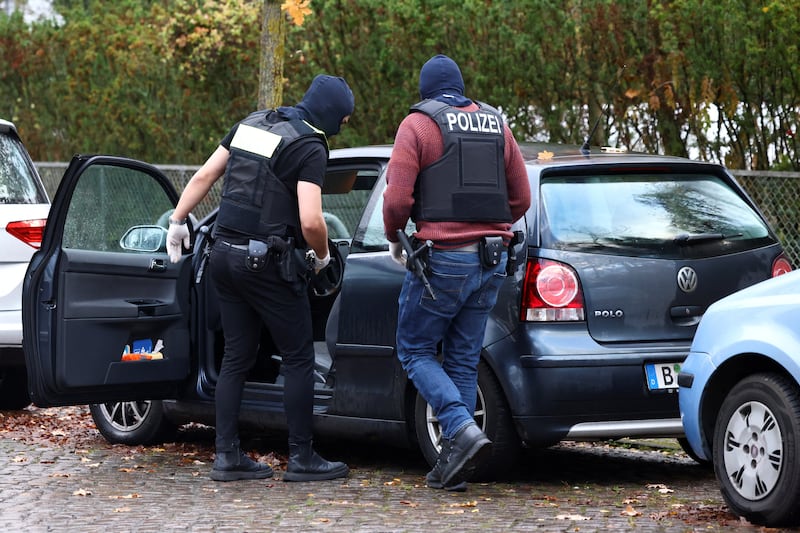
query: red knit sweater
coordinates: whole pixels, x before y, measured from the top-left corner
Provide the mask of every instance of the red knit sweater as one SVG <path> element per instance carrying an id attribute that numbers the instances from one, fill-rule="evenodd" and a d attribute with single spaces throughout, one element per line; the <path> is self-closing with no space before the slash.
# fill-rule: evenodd
<path id="1" fill-rule="evenodd" d="M 397 242 L 396 229 L 406 227 L 414 202 L 413 194 L 416 181 L 420 171 L 441 157 L 444 149 L 442 136 L 439 127 L 434 120 L 422 113 L 412 112 L 401 123 L 398 129 L 387 171 L 387 187 L 384 193 L 383 213 L 385 234 L 390 242 Z M 510 224 L 493 222 L 437 222 L 417 220 L 415 236 L 421 240 L 430 240 L 442 248 L 457 247 L 473 243 L 486 235 L 503 235 L 507 242 L 511 237 Z M 526 168 L 518 146 L 509 128 L 505 124 L 505 169 L 510 209 L 514 221 L 520 218 L 530 206 L 531 196 Z M 478 106 L 473 103 L 461 109 L 468 111 L 478 110 Z"/>

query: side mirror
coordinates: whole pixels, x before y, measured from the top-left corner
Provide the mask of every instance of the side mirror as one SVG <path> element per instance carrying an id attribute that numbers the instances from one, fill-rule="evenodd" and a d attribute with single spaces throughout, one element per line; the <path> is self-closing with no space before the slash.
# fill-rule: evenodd
<path id="1" fill-rule="evenodd" d="M 167 230 L 161 226 L 153 225 L 143 225 L 131 227 L 127 230 L 119 242 L 122 249 L 130 251 L 141 252 L 151 252 L 166 251 L 166 244 Z"/>

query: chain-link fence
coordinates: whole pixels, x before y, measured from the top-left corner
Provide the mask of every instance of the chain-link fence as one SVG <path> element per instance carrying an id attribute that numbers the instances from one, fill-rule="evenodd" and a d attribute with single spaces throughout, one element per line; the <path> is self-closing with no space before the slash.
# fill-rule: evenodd
<path id="1" fill-rule="evenodd" d="M 732 170 L 732 172 L 763 212 L 780 239 L 794 267 L 800 267 L 800 172 L 756 171 Z M 53 197 L 67 165 L 66 163 L 36 163 L 49 195 Z M 168 177 L 177 191 L 181 191 L 198 167 L 178 165 L 158 165 L 159 169 Z M 213 210 L 219 203 L 221 181 L 218 181 L 207 196 L 192 213 L 200 220 Z"/>

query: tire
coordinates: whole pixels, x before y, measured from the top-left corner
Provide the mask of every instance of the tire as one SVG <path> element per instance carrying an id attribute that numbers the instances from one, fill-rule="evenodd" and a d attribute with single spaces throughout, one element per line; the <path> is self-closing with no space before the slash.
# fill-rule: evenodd
<path id="1" fill-rule="evenodd" d="M 28 406 L 31 402 L 27 387 L 27 374 L 25 368 L 11 368 L 0 371 L 0 410 L 19 410 Z"/>
<path id="2" fill-rule="evenodd" d="M 694 451 L 686 438 L 678 438 L 677 440 L 681 448 L 689 457 L 700 465 L 707 468 L 711 468 L 713 465 L 712 461 L 700 458 Z"/>
<path id="3" fill-rule="evenodd" d="M 762 373 L 747 377 L 734 386 L 723 402 L 715 424 L 713 440 L 713 458 L 715 473 L 720 484 L 723 497 L 732 511 L 753 523 L 770 527 L 794 526 L 800 524 L 800 391 L 795 383 L 779 374 Z"/>
<path id="4" fill-rule="evenodd" d="M 90 412 L 98 430 L 109 443 L 116 444 L 134 445 L 153 444 L 172 440 L 176 434 L 177 426 L 165 418 L 162 402 L 145 400 L 132 402 L 116 402 L 90 405 Z"/>
<path id="5" fill-rule="evenodd" d="M 481 360 L 478 369 L 478 383 L 476 407 L 474 417 L 477 424 L 492 442 L 491 453 L 488 460 L 478 467 L 472 479 L 478 481 L 487 481 L 501 478 L 510 471 L 521 455 L 521 443 L 511 418 L 509 409 L 500 384 L 487 364 Z M 441 428 L 430 406 L 419 393 L 416 393 L 414 423 L 416 439 L 421 452 L 430 466 L 434 464 L 441 449 Z"/>

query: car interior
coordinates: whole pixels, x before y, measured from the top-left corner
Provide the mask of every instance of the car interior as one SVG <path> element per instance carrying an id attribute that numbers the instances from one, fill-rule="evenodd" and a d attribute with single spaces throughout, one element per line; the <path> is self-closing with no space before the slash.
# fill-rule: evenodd
<path id="1" fill-rule="evenodd" d="M 329 168 L 322 191 L 323 214 L 328 228 L 331 265 L 310 283 L 309 292 L 312 314 L 315 355 L 315 376 L 318 386 L 325 386 L 331 374 L 338 321 L 338 298 L 346 259 L 363 213 L 379 175 L 379 169 L 349 166 Z M 257 362 L 248 378 L 248 382 L 281 384 L 280 368 L 281 356 L 277 351 L 267 328 L 263 327 Z M 213 373 L 219 373 L 224 347 L 224 338 L 215 303 L 213 287 L 208 283 L 203 283 L 201 289 L 206 300 L 205 308 L 209 314 L 206 319 L 209 338 L 209 346 L 213 346 Z"/>

